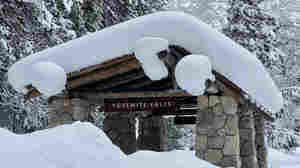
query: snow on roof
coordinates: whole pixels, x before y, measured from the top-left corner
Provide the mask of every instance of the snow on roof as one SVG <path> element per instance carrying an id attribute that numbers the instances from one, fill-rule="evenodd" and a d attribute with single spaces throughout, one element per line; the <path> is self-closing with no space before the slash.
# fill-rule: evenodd
<path id="1" fill-rule="evenodd" d="M 32 73 L 32 64 L 39 62 L 52 62 L 63 68 L 65 72 L 72 72 L 88 66 L 98 64 L 111 59 L 133 52 L 136 41 L 144 37 L 157 37 L 167 39 L 169 44 L 182 46 L 193 54 L 196 54 L 208 56 L 212 64 L 213 69 L 219 72 L 240 87 L 260 104 L 274 112 L 282 108 L 283 101 L 280 93 L 270 76 L 256 57 L 248 51 L 221 33 L 215 30 L 195 17 L 181 12 L 159 12 L 140 17 L 109 27 L 98 32 L 89 34 L 85 36 L 60 45 L 37 53 L 27 57 L 16 63 L 8 71 L 9 81 L 17 91 L 23 91 L 25 86 L 32 83 L 30 76 Z"/>
<path id="2" fill-rule="evenodd" d="M 214 77 L 212 73 L 212 70 L 210 61 L 208 57 L 200 55 L 188 55 L 181 59 L 176 66 L 175 73 L 175 77 L 178 85 L 189 93 L 196 96 L 202 95 L 205 91 L 206 87 L 206 80 L 209 79 L 212 81 L 214 80 Z"/>
<path id="3" fill-rule="evenodd" d="M 168 70 L 164 63 L 158 57 L 157 53 L 158 53 L 164 50 L 167 50 L 169 46 L 168 40 L 160 38 L 154 37 L 144 37 L 136 42 L 136 44 L 134 48 L 134 52 L 137 59 L 138 59 L 142 66 L 145 74 L 152 80 L 160 80 L 168 76 Z"/>

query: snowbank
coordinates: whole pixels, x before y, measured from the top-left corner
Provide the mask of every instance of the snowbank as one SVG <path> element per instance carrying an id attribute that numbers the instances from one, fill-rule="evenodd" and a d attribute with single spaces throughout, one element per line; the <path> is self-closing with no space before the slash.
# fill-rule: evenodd
<path id="1" fill-rule="evenodd" d="M 50 129 L 36 132 L 31 134 L 23 135 L 16 135 L 4 129 L 0 128 L 0 157 L 1 167 L 6 168 L 18 168 L 22 167 L 27 168 L 109 168 L 164 168 L 168 167 L 173 168 L 217 168 L 217 167 L 195 157 L 194 152 L 187 151 L 157 152 L 143 151 L 127 156 L 120 151 L 118 147 L 114 146 L 101 130 L 89 123 L 77 122 L 71 125 L 65 125 Z M 293 168 L 300 167 L 299 154 L 292 156 L 270 149 L 269 152 L 270 168 Z"/>
<path id="2" fill-rule="evenodd" d="M 188 151 L 182 151 L 162 152 L 141 151 L 131 155 L 129 157 L 134 164 L 135 162 L 135 165 L 140 165 L 140 167 L 147 168 L 217 168 L 217 167 L 205 161 L 199 159 L 195 156 L 194 152 Z M 145 160 L 147 164 L 145 164 Z"/>
<path id="3" fill-rule="evenodd" d="M 105 136 L 103 132 L 87 123 L 76 123 L 72 125 L 66 125 L 43 131 L 39 131 L 32 134 L 24 135 L 13 135 L 2 129 L 0 129 L 0 135 L 1 137 L 0 142 L 1 146 L 0 155 L 1 167 L 8 168 L 18 168 L 22 167 L 31 168 L 67 168 L 65 167 L 74 168 L 81 168 L 85 167 L 92 168 L 97 168 L 101 165 L 110 165 L 102 167 L 124 168 L 125 160 L 124 160 L 126 156 L 115 146 L 113 146 L 109 139 Z"/>
<path id="4" fill-rule="evenodd" d="M 159 12 L 141 17 L 110 27 L 98 32 L 89 34 L 83 37 L 37 53 L 23 59 L 15 64 L 8 71 L 9 81 L 15 89 L 21 92 L 25 85 L 30 84 L 28 70 L 35 62 L 52 62 L 64 68 L 65 72 L 70 72 L 78 70 L 81 68 L 96 64 L 126 54 L 132 53 L 135 45 L 136 41 L 144 37 L 157 37 L 167 39 L 170 44 L 179 45 L 185 48 L 194 54 L 197 54 L 209 56 L 213 69 L 221 73 L 240 87 L 245 91 L 260 104 L 273 111 L 278 111 L 282 106 L 282 98 L 280 93 L 271 78 L 257 58 L 245 49 L 211 27 L 194 17 L 180 12 Z"/>
<path id="5" fill-rule="evenodd" d="M 283 153 L 274 149 L 271 149 L 270 147 L 268 155 L 269 163 L 269 168 L 296 168 L 300 167 L 300 159 L 299 161 L 300 154 L 290 155 Z"/>
<path id="6" fill-rule="evenodd" d="M 29 168 L 107 168 L 139 168 L 143 167 L 148 168 L 152 168 L 155 161 L 156 163 L 156 168 L 164 168 L 168 167 L 177 168 L 186 168 L 186 164 L 190 164 L 197 168 L 216 168 L 216 167 L 197 158 L 191 153 L 181 152 L 158 153 L 150 152 L 141 152 L 128 157 L 120 151 L 118 147 L 114 146 L 101 130 L 88 123 L 82 123 L 78 122 L 71 125 L 65 125 L 54 128 L 25 135 L 16 135 L 11 133 L 6 130 L 0 128 L 0 148 L 1 146 L 0 155 L 1 168 L 18 168 L 22 167 Z M 174 162 L 175 157 L 177 161 Z"/>

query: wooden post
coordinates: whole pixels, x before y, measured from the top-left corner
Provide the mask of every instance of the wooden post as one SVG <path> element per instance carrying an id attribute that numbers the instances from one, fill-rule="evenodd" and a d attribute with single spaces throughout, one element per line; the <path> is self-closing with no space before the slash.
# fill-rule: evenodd
<path id="1" fill-rule="evenodd" d="M 139 118 L 139 129 L 138 144 L 138 148 L 141 150 L 148 150 L 160 152 L 163 151 L 167 151 L 168 142 L 167 135 L 167 119 L 164 118 L 160 116 L 151 116 L 153 117 L 143 118 Z"/>
<path id="2" fill-rule="evenodd" d="M 136 122 L 135 117 L 132 116 L 127 114 L 117 113 L 108 113 L 105 118 L 104 121 L 103 129 L 104 131 L 111 140 L 113 144 L 117 145 L 125 154 L 131 154 L 137 151 L 136 129 L 136 126 L 135 128 Z"/>

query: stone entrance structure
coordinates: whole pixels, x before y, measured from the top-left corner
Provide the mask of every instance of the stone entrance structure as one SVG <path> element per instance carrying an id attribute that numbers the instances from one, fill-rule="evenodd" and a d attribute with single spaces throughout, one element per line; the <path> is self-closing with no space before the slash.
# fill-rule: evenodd
<path id="1" fill-rule="evenodd" d="M 86 121 L 90 120 L 91 105 L 101 105 L 106 116 L 104 123 L 104 131 L 112 141 L 116 145 L 126 154 L 130 154 L 140 150 L 167 151 L 167 123 L 163 116 L 168 115 L 180 116 L 185 115 L 196 116 L 196 156 L 222 167 L 249 168 L 267 168 L 267 153 L 264 141 L 264 119 L 271 119 L 267 112 L 259 110 L 256 105 L 251 103 L 244 98 L 245 92 L 218 72 L 213 71 L 217 81 L 207 83 L 207 91 L 204 96 L 194 97 L 176 87 L 173 74 L 176 63 L 183 57 L 191 53 L 187 51 L 179 46 L 169 46 L 169 50 L 158 53 L 159 57 L 169 69 L 169 77 L 158 81 L 152 81 L 146 77 L 138 60 L 132 55 L 126 55 L 101 64 L 88 67 L 77 72 L 73 72 L 68 75 L 67 94 L 60 96 L 56 96 L 49 99 L 49 126 L 52 127 L 62 124 L 70 123 L 74 121 Z M 110 105 L 109 108 L 105 108 L 108 100 L 126 101 L 121 104 Z M 27 97 L 38 96 L 38 91 L 32 87 Z M 149 100 L 155 102 L 148 106 L 144 100 Z M 173 99 L 175 97 L 180 97 L 183 99 Z M 130 99 L 134 97 L 134 101 Z"/>
<path id="2" fill-rule="evenodd" d="M 240 167 L 241 164 L 240 159 L 240 142 L 238 109 L 238 105 L 233 98 L 225 96 L 207 96 L 205 97 L 199 97 L 198 102 L 201 108 L 197 114 L 196 139 L 196 155 L 201 158 L 210 162 L 224 167 L 228 167 L 232 166 L 236 167 Z"/>

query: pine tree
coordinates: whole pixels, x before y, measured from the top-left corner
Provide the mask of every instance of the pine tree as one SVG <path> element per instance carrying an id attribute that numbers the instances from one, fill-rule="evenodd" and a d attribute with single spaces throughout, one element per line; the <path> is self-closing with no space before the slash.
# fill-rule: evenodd
<path id="1" fill-rule="evenodd" d="M 128 0 L 128 8 L 129 8 L 131 12 L 131 16 L 135 17 L 140 16 L 151 13 L 164 9 L 162 8 L 167 5 L 168 0 Z"/>
<path id="2" fill-rule="evenodd" d="M 226 35 L 256 55 L 259 60 L 268 68 L 275 68 L 280 61 L 284 55 L 278 48 L 279 44 L 279 39 L 276 37 L 280 29 L 280 25 L 278 21 L 273 17 L 262 10 L 258 5 L 265 0 L 229 0 L 230 7 L 228 10 L 228 25 L 222 30 Z"/>
<path id="3" fill-rule="evenodd" d="M 9 115 L 10 123 L 7 127 L 16 132 L 21 133 L 32 131 L 46 127 L 47 122 L 47 103 L 43 98 L 38 98 L 24 103 L 24 96 L 13 90 L 8 82 L 6 74 L 10 66 L 18 60 L 36 52 L 46 49 L 84 35 L 88 33 L 96 31 L 139 15 L 153 11 L 152 7 L 158 10 L 162 1 L 157 0 L 153 1 L 147 0 L 138 2 L 136 6 L 140 6 L 143 1 L 143 8 L 138 7 L 129 4 L 129 0 L 122 1 L 118 0 L 71 0 L 67 1 L 63 0 L 33 0 L 29 1 L 17 0 L 5 0 L 1 1 L 0 10 L 0 93 L 0 111 Z M 98 125 L 101 124 L 102 117 L 99 114 L 96 118 Z"/>
<path id="4" fill-rule="evenodd" d="M 263 64 L 270 73 L 277 85 L 282 88 L 286 87 L 281 82 L 283 78 L 287 76 L 288 70 L 290 67 L 288 63 L 291 59 L 283 53 L 279 48 L 281 45 L 279 35 L 282 30 L 281 25 L 275 17 L 265 12 L 259 5 L 265 0 L 229 0 L 230 7 L 228 10 L 228 25 L 222 30 L 226 35 L 253 53 Z M 288 150 L 292 147 L 298 144 L 293 130 L 283 123 L 291 122 L 293 118 L 289 109 L 290 102 L 288 101 L 288 97 L 284 96 L 285 100 L 285 105 L 281 111 L 275 113 L 276 122 L 272 123 L 267 123 L 267 129 L 268 143 L 271 147 Z M 282 89 L 284 95 L 290 89 Z M 286 131 L 287 129 L 291 131 Z"/>

